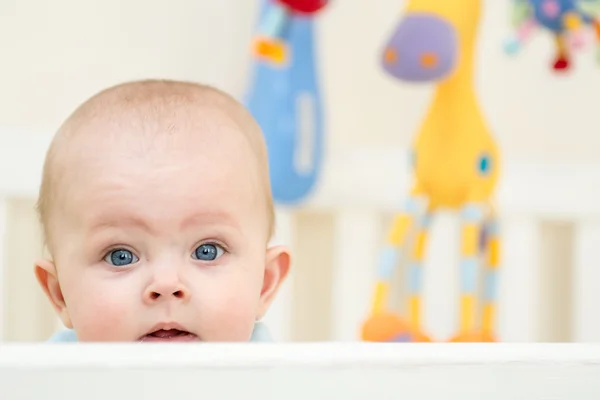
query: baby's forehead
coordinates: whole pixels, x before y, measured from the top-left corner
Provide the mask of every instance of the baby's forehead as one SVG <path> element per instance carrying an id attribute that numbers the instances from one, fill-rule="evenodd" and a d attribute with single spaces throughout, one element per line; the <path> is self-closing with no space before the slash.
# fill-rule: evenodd
<path id="1" fill-rule="evenodd" d="M 163 94 L 154 93 L 144 96 L 122 95 L 106 95 L 107 98 L 93 99 L 76 111 L 59 132 L 55 140 L 53 158 L 85 165 L 111 155 L 130 158 L 138 156 L 160 158 L 175 154 L 176 157 L 195 157 L 207 152 L 224 152 L 239 157 L 241 152 L 253 155 L 253 160 L 243 157 L 247 163 L 263 164 L 267 161 L 262 134 L 251 118 L 247 118 L 245 110 L 238 104 L 217 94 L 210 94 L 203 97 L 176 92 Z"/>
<path id="2" fill-rule="evenodd" d="M 130 140 L 98 143 L 84 152 L 75 153 L 57 189 L 62 193 L 60 201 L 77 220 L 93 223 L 89 218 L 103 220 L 108 217 L 118 221 L 131 221 L 130 216 L 139 215 L 137 219 L 153 225 L 155 232 L 161 227 L 169 227 L 195 215 L 228 215 L 230 219 L 248 218 L 254 220 L 252 216 L 264 201 L 265 192 L 260 189 L 263 183 L 256 157 L 242 141 L 231 140 L 240 135 L 225 134 L 218 137 L 209 136 L 210 140 L 190 142 L 176 138 L 183 136 L 176 132 L 172 141 L 163 137 L 137 145 Z"/>
<path id="3" fill-rule="evenodd" d="M 139 172 L 138 184 L 153 180 L 161 187 L 169 187 L 170 183 L 185 182 L 189 188 L 200 183 L 199 179 L 191 179 L 195 173 L 209 179 L 215 171 L 230 172 L 229 176 L 237 175 L 247 182 L 262 189 L 260 197 L 266 197 L 266 203 L 271 205 L 266 148 L 261 130 L 248 112 L 232 98 L 217 90 L 192 84 L 175 82 L 138 82 L 107 90 L 93 97 L 77 109 L 59 130 L 48 153 L 40 198 L 42 221 L 46 220 L 51 205 L 67 206 L 69 194 L 101 179 L 123 177 Z M 237 179 L 224 178 L 220 184 L 225 189 L 236 184 Z"/>
<path id="4" fill-rule="evenodd" d="M 65 147 L 65 153 L 62 157 L 65 179 L 72 178 L 78 185 L 96 182 L 108 188 L 122 180 L 134 181 L 139 185 L 168 185 L 176 189 L 179 183 L 191 185 L 195 182 L 216 185 L 225 189 L 240 178 L 258 185 L 261 179 L 260 157 L 253 150 L 245 134 L 218 110 L 207 110 L 198 118 L 191 118 L 174 112 L 164 118 L 157 116 L 145 119 L 130 120 L 126 118 L 97 121 L 85 128 L 88 132 L 81 132 L 72 138 L 72 142 Z"/>

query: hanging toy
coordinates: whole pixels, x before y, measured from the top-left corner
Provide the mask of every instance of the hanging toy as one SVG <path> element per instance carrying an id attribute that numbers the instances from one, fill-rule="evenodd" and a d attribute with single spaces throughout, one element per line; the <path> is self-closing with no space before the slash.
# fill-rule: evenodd
<path id="1" fill-rule="evenodd" d="M 279 204 L 293 204 L 304 200 L 315 186 L 322 165 L 323 147 L 323 110 L 316 66 L 314 43 L 314 16 L 329 3 L 325 0 L 263 0 L 258 29 L 253 46 L 254 64 L 253 79 L 245 104 L 262 129 L 268 149 L 271 185 L 275 202 Z"/>
<path id="2" fill-rule="evenodd" d="M 553 61 L 552 68 L 556 71 L 568 70 L 572 63 L 572 55 L 577 51 L 583 50 L 590 41 L 590 35 L 595 46 L 597 61 L 600 65 L 600 0 L 513 0 L 511 22 L 516 32 L 514 36 L 505 43 L 505 52 L 511 55 L 518 53 L 526 42 L 538 28 L 550 31 L 554 37 L 556 48 L 556 55 Z"/>

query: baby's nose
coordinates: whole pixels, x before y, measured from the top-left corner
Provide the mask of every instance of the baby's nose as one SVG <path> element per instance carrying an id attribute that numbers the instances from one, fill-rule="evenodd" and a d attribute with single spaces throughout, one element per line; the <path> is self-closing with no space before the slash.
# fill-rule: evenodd
<path id="1" fill-rule="evenodd" d="M 191 296 L 190 291 L 176 275 L 172 275 L 170 276 L 163 276 L 156 277 L 152 284 L 144 291 L 144 301 L 148 304 L 153 304 L 157 302 L 170 299 L 175 300 L 187 301 Z"/>

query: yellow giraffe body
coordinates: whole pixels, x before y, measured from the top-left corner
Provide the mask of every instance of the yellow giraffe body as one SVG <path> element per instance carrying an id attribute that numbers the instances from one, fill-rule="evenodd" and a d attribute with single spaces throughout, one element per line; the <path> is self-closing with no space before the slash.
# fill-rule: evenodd
<path id="1" fill-rule="evenodd" d="M 438 84 L 432 103 L 414 143 L 416 162 L 415 174 L 416 182 L 416 191 L 426 194 L 432 208 L 445 207 L 457 209 L 470 201 L 488 201 L 493 193 L 498 178 L 499 166 L 498 148 L 482 115 L 474 88 L 474 52 L 481 5 L 481 0 L 410 0 L 404 12 L 424 12 L 436 14 L 451 22 L 457 31 L 459 58 L 453 73 Z M 476 167 L 477 159 L 483 153 L 489 154 L 494 163 L 490 175 L 482 177 Z"/>
<path id="2" fill-rule="evenodd" d="M 428 232 L 427 216 L 441 208 L 448 208 L 463 212 L 461 255 L 461 272 L 463 284 L 460 302 L 460 328 L 453 341 L 488 341 L 493 339 L 494 295 L 498 263 L 499 239 L 495 232 L 489 233 L 483 249 L 480 249 L 481 230 L 487 227 L 491 231 L 496 219 L 490 201 L 493 195 L 500 169 L 499 150 L 481 112 L 474 88 L 474 53 L 482 0 L 409 0 L 404 15 L 424 15 L 438 17 L 452 26 L 456 34 L 457 56 L 454 68 L 438 81 L 433 100 L 413 144 L 413 168 L 415 181 L 409 199 L 407 209 L 396 217 L 382 256 L 382 275 L 376 287 L 371 317 L 363 327 L 362 338 L 371 341 L 429 341 L 429 337 L 421 331 L 421 311 L 420 279 Z M 409 257 L 413 262 L 409 280 L 414 287 L 407 306 L 409 318 L 405 321 L 387 311 L 387 306 L 391 264 L 397 262 L 391 252 L 405 245 L 411 232 L 415 234 L 415 244 Z M 478 299 L 472 287 L 474 269 L 480 256 L 485 259 L 488 275 L 486 283 L 489 293 L 477 328 Z M 385 54 L 385 62 L 402 62 L 403 55 L 388 49 Z M 421 65 L 425 68 L 435 64 L 435 56 L 428 52 L 421 55 Z M 419 198 L 424 205 L 420 216 L 414 205 Z"/>

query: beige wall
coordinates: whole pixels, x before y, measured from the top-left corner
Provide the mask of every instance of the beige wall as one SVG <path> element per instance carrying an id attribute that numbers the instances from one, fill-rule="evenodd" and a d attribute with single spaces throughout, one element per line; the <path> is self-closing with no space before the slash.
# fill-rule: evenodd
<path id="1" fill-rule="evenodd" d="M 163 77 L 210 82 L 238 95 L 243 93 L 249 68 L 247 50 L 256 12 L 257 0 L 181 0 L 174 2 L 159 1 L 79 0 L 3 0 L 0 16 L 0 46 L 3 62 L 0 78 L 0 127 L 13 127 L 18 131 L 52 131 L 76 105 L 97 90 L 124 80 L 148 77 Z M 510 32 L 508 24 L 508 5 L 506 1 L 484 0 L 485 5 L 479 47 L 477 87 L 485 111 L 505 153 L 531 156 L 599 159 L 600 136 L 597 131 L 597 95 L 600 91 L 600 77 L 591 50 L 577 55 L 575 72 L 567 78 L 554 77 L 549 69 L 554 44 L 547 33 L 539 33 L 517 59 L 511 59 L 501 52 L 502 42 Z M 431 92 L 431 87 L 401 85 L 384 75 L 378 65 L 379 52 L 398 17 L 403 1 L 389 0 L 366 1 L 362 0 L 335 1 L 319 22 L 322 79 L 328 106 L 328 136 L 331 146 L 337 148 L 370 145 L 406 145 L 420 121 Z"/>

